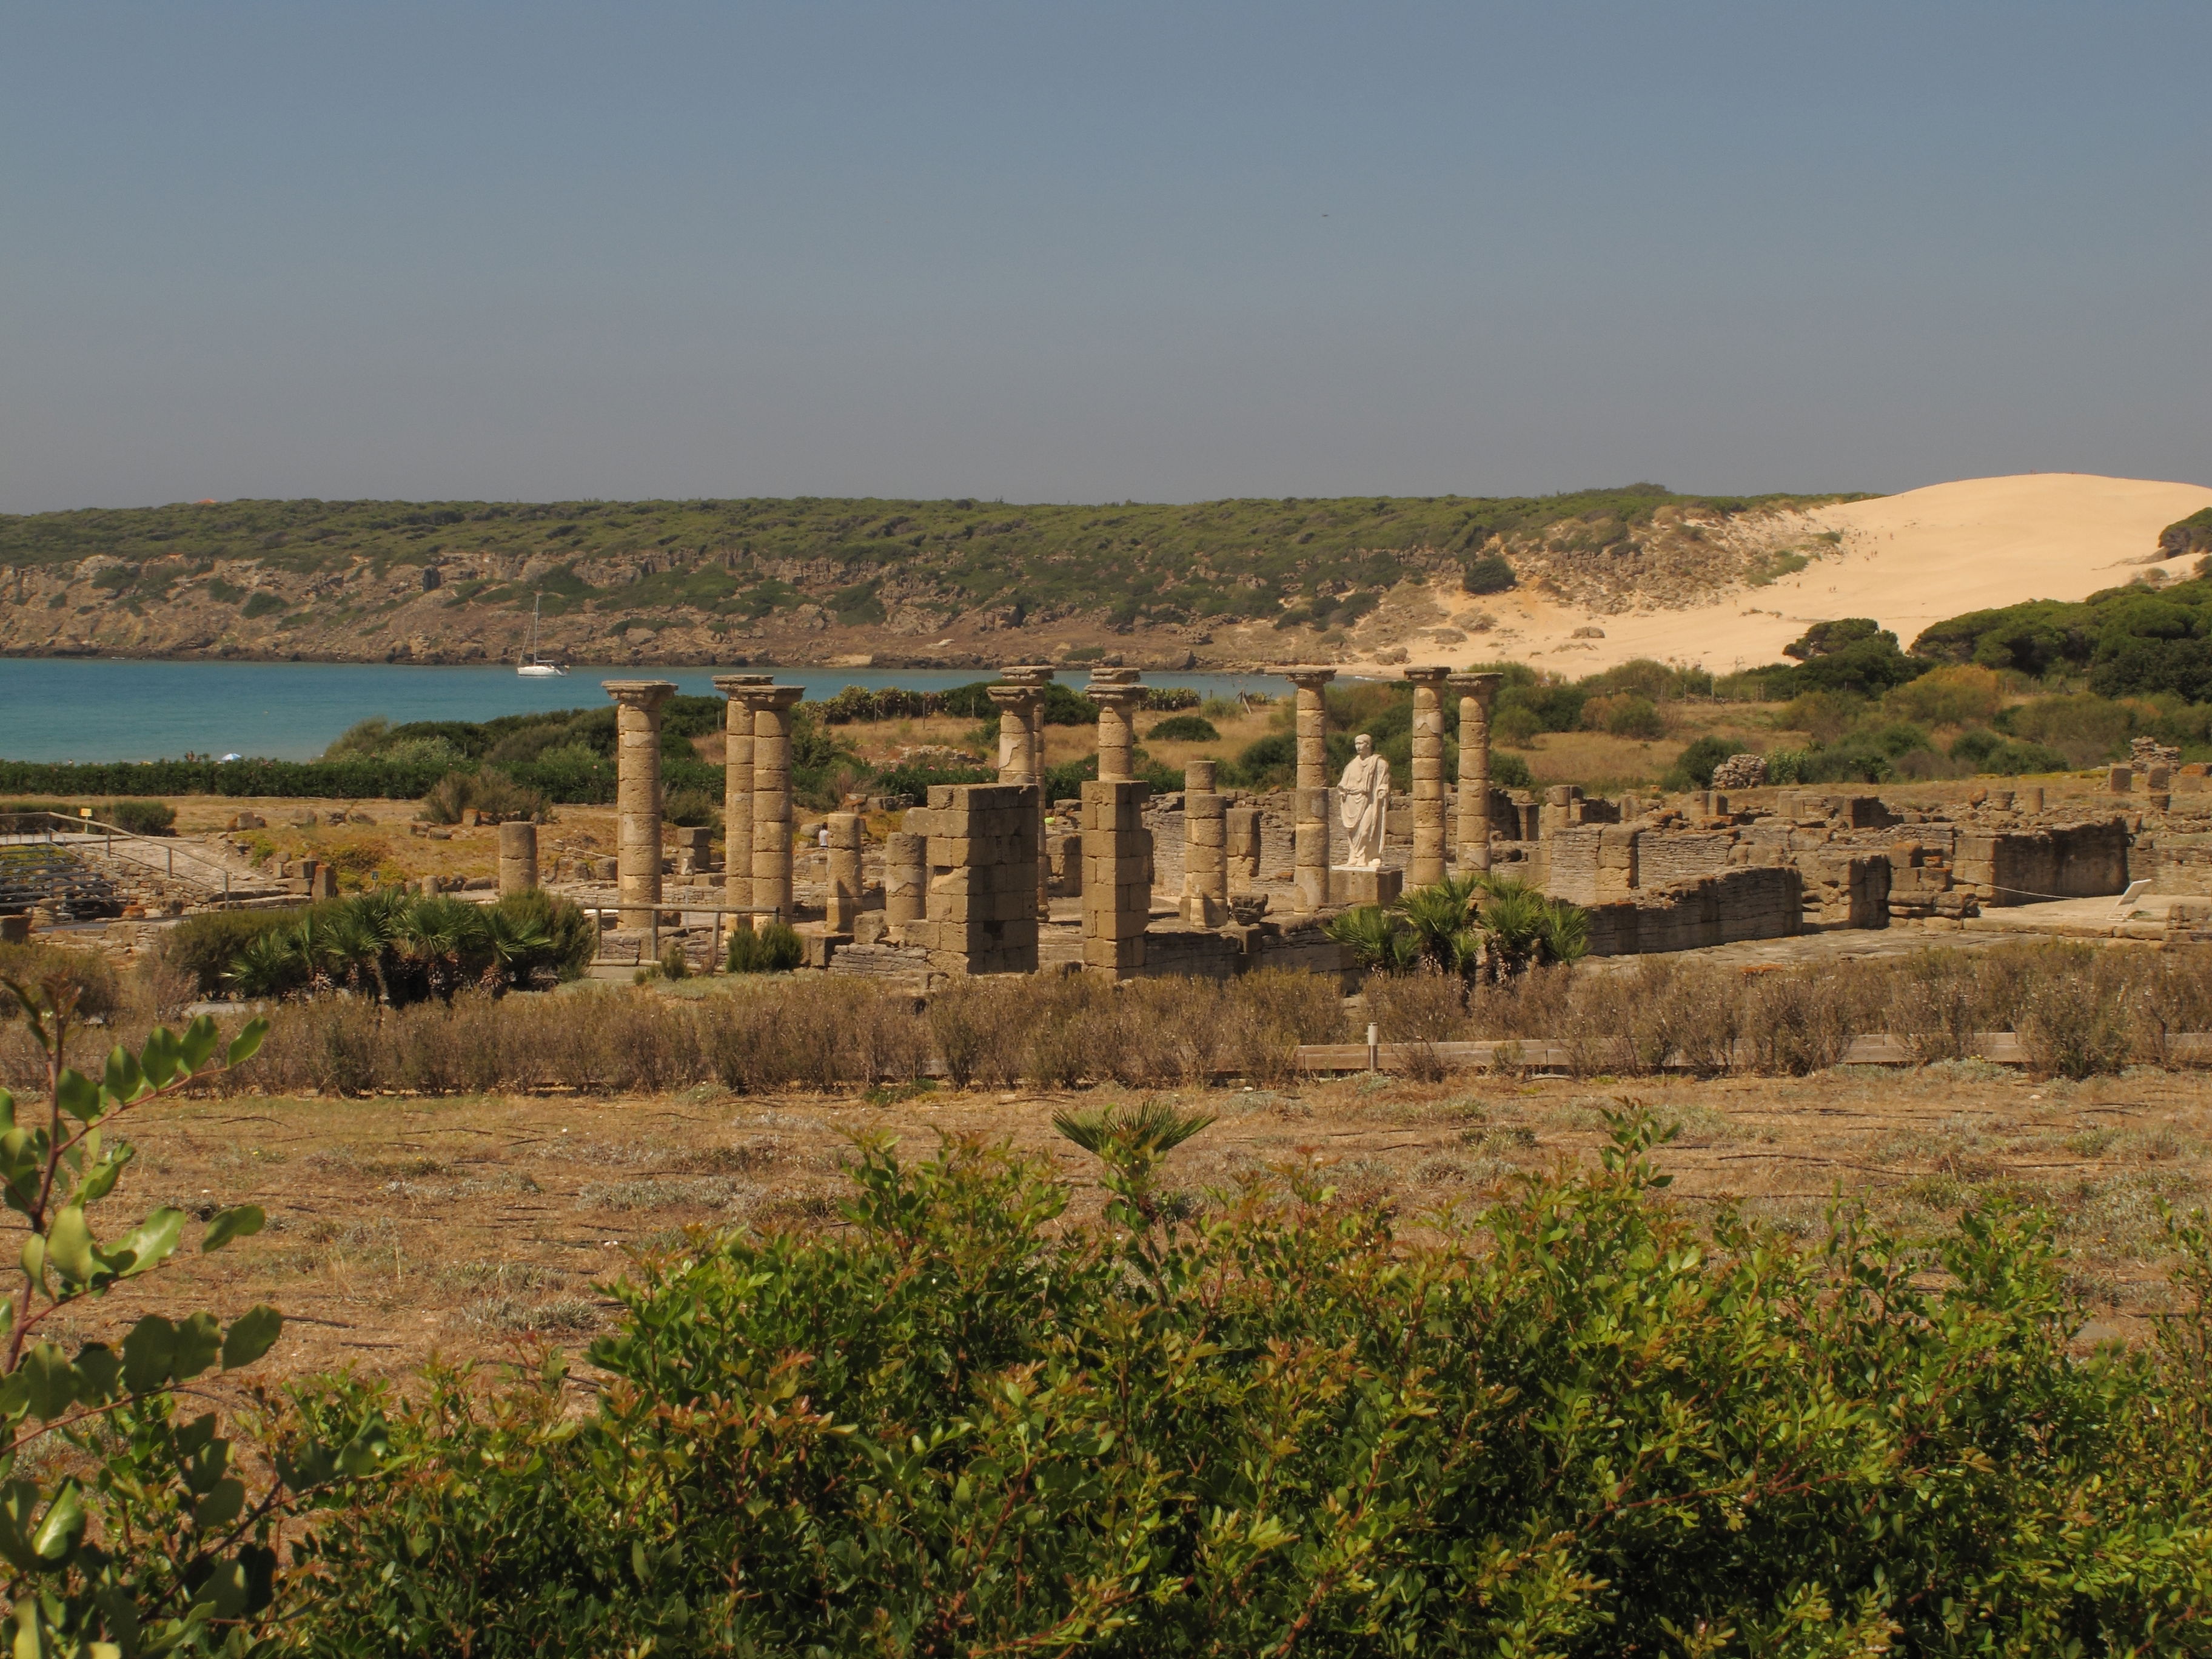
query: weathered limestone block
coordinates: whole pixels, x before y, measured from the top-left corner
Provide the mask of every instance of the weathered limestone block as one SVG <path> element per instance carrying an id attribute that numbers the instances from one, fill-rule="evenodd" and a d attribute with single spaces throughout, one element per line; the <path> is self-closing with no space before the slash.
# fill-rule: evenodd
<path id="1" fill-rule="evenodd" d="M 724 746 L 725 782 L 724 820 L 725 856 L 725 904 L 733 908 L 748 908 L 754 902 L 752 860 L 755 720 L 750 693 L 772 683 L 772 676 L 763 674 L 717 675 L 712 682 L 726 698 Z"/>
<path id="2" fill-rule="evenodd" d="M 526 821 L 503 823 L 499 829 L 498 889 L 502 897 L 521 893 L 538 887 L 538 825 Z"/>
<path id="3" fill-rule="evenodd" d="M 932 971 L 945 974 L 1034 972 L 1037 964 L 1036 890 L 1039 787 L 1034 783 L 933 787 L 927 808 L 906 814 L 909 835 L 919 827 L 927 866 L 923 917 L 903 926 L 904 939 L 928 950 Z"/>
<path id="4" fill-rule="evenodd" d="M 662 891 L 661 799 L 659 732 L 661 708 L 677 690 L 673 682 L 609 679 L 602 686 L 617 705 L 617 788 L 618 882 L 622 922 L 625 928 L 644 928 L 653 925 Z"/>
<path id="5" fill-rule="evenodd" d="M 803 696 L 802 687 L 768 685 L 748 695 L 754 714 L 752 832 L 752 904 L 758 910 L 772 910 L 787 922 L 793 915 L 789 716 L 791 708 Z"/>
<path id="6" fill-rule="evenodd" d="M 1790 866 L 1752 866 L 1669 883 L 1626 898 L 1589 907 L 1590 951 L 1599 957 L 1695 949 L 1741 940 L 1793 936 L 1802 928 L 1802 883 L 1798 871 Z"/>
<path id="7" fill-rule="evenodd" d="M 1893 866 L 1887 855 L 1831 852 L 1802 855 L 1796 861 L 1802 883 L 1802 902 L 1808 918 L 1822 929 L 1883 928 L 1888 925 Z"/>
<path id="8" fill-rule="evenodd" d="M 1403 893 L 1406 872 L 1386 866 L 1376 868 L 1334 866 L 1329 872 L 1331 904 L 1335 907 L 1394 904 Z"/>
<path id="9" fill-rule="evenodd" d="M 674 832 L 674 872 L 679 875 L 691 876 L 707 873 L 711 866 L 712 829 L 705 827 L 679 827 Z"/>
<path id="10" fill-rule="evenodd" d="M 1334 668 L 1299 666 L 1283 671 L 1295 685 L 1295 726 L 1297 750 L 1294 884 L 1297 906 L 1302 914 L 1314 914 L 1328 904 L 1330 835 L 1329 790 L 1327 773 L 1325 686 L 1335 677 Z"/>
<path id="11" fill-rule="evenodd" d="M 1262 854 L 1261 812 L 1256 808 L 1238 806 L 1227 808 L 1224 817 L 1226 872 L 1231 891 L 1242 891 L 1260 880 Z"/>
<path id="12" fill-rule="evenodd" d="M 863 840 L 863 821 L 857 813 L 840 812 L 830 814 L 826 821 L 829 837 L 828 882 L 825 910 L 825 931 L 833 934 L 851 933 L 861 910 L 863 898 L 861 860 Z"/>
<path id="13" fill-rule="evenodd" d="M 2124 890 L 2129 879 L 2129 836 L 2126 821 L 2117 817 L 2100 822 L 1990 834 L 1960 831 L 1953 866 L 1957 884 L 1972 890 L 1984 906 L 2014 906 L 2050 897 L 2069 898 L 2116 895 Z"/>
<path id="14" fill-rule="evenodd" d="M 1115 977 L 1126 976 L 1145 966 L 1145 933 L 1150 920 L 1150 836 L 1141 820 L 1150 787 L 1138 780 L 1098 780 L 1082 785 L 1084 872 L 1082 902 L 1082 962 L 1087 969 Z"/>

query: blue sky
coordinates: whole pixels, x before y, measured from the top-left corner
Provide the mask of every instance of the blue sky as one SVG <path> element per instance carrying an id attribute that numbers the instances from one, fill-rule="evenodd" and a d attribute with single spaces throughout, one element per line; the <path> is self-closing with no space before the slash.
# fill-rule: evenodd
<path id="1" fill-rule="evenodd" d="M 1231 495 L 1526 493 L 1650 479 L 1691 490 L 1896 489 L 1980 473 L 2071 469 L 2212 482 L 2212 7 L 2192 5 L 1141 4 L 118 4 L 17 3 L 0 9 L 0 512 L 252 495 L 517 498 L 795 494 L 1174 500 Z"/>

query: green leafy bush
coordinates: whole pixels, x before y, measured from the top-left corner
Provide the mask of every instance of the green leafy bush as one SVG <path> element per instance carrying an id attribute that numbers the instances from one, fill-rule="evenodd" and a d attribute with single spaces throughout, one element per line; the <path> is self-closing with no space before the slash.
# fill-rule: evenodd
<path id="1" fill-rule="evenodd" d="M 1463 571 L 1462 587 L 1469 594 L 1486 595 L 1505 592 L 1516 586 L 1517 577 L 1510 563 L 1502 554 L 1489 551 L 1467 562 Z"/>
<path id="2" fill-rule="evenodd" d="M 684 789 L 671 792 L 666 797 L 663 810 L 663 820 L 672 826 L 698 828 L 720 828 L 722 821 L 722 803 L 720 798 L 702 790 Z"/>
<path id="3" fill-rule="evenodd" d="M 177 817 L 174 808 L 160 800 L 126 798 L 109 801 L 94 810 L 94 818 L 134 834 L 149 836 L 167 835 L 173 830 Z"/>
<path id="4" fill-rule="evenodd" d="M 1693 740 L 1678 754 L 1668 775 L 1670 787 L 1704 789 L 1711 788 L 1714 770 L 1739 750 L 1737 744 L 1727 739 L 1710 735 Z"/>
<path id="5" fill-rule="evenodd" d="M 1218 742 L 1221 734 L 1210 720 L 1199 714 L 1184 714 L 1171 716 L 1157 723 L 1146 734 L 1148 739 L 1164 742 Z"/>
<path id="6" fill-rule="evenodd" d="M 180 1036 L 157 1027 L 137 1054 L 117 1044 L 95 1079 L 70 1066 L 68 1049 L 81 1010 L 65 976 L 9 981 L 3 988 L 26 1018 L 45 1060 L 48 1108 L 20 1121 L 15 1096 L 0 1088 L 0 1195 L 22 1230 L 19 1286 L 0 1308 L 0 1569 L 18 1655 L 106 1656 L 264 1653 L 275 1624 L 276 1545 L 283 1530 L 337 1478 L 374 1468 L 381 1437 L 373 1420 L 357 1420 L 337 1445 L 291 1437 L 269 1464 L 235 1453 L 199 1377 L 249 1368 L 276 1342 L 283 1321 L 274 1307 L 255 1306 L 226 1325 L 211 1313 L 142 1312 L 118 1342 L 85 1340 L 67 1354 L 61 1334 L 84 1305 L 165 1267 L 180 1245 L 188 1218 L 180 1208 L 157 1206 L 132 1230 L 100 1240 L 93 1218 L 135 1156 L 117 1129 L 188 1085 L 239 1067 L 255 1054 L 267 1028 L 249 1023 L 222 1054 L 213 1020 L 197 1019 Z M 264 1227 L 264 1212 L 248 1204 L 208 1212 L 198 1249 L 211 1253 Z"/>
<path id="7" fill-rule="evenodd" d="M 419 817 L 434 823 L 450 824 L 459 823 L 466 811 L 474 810 L 499 820 L 524 819 L 542 823 L 550 821 L 551 808 L 544 793 L 511 779 L 500 771 L 489 769 L 475 773 L 456 771 L 448 773 L 423 797 Z"/>
<path id="8" fill-rule="evenodd" d="M 2207 1244 L 2180 1233 L 2189 1305 L 2142 1354 L 2075 1347 L 2081 1318 L 2045 1225 L 2017 1210 L 1971 1211 L 1929 1251 L 1908 1248 L 1850 1212 L 1810 1243 L 1723 1216 L 1711 1238 L 1666 1200 L 1650 1120 L 1617 1115 L 1601 1167 L 1526 1178 L 1486 1212 L 1401 1237 L 1386 1210 L 1340 1203 L 1309 1170 L 1188 1228 L 1163 1218 L 1158 1163 L 1199 1121 L 1157 1102 L 1071 1126 L 1099 1146 L 1111 1206 L 1101 1227 L 1067 1224 L 1067 1191 L 1044 1161 L 955 1142 L 915 1164 L 864 1143 L 840 1230 L 693 1240 L 644 1264 L 621 1329 L 591 1350 L 614 1384 L 575 1401 L 555 1367 L 503 1391 L 444 1374 L 415 1405 L 356 1383 L 333 1395 L 325 1437 L 382 1408 L 401 1479 L 369 1486 L 323 1519 L 286 1607 L 294 1639 L 311 1651 L 860 1653 L 955 1653 L 1560 1655 L 1951 1653 L 1963 1631 L 1996 1652 L 2205 1650 Z"/>
<path id="9" fill-rule="evenodd" d="M 787 972 L 799 966 L 804 957 L 803 942 L 795 929 L 783 921 L 771 921 L 750 928 L 735 929 L 730 935 L 726 964 L 730 972 L 741 974 Z"/>

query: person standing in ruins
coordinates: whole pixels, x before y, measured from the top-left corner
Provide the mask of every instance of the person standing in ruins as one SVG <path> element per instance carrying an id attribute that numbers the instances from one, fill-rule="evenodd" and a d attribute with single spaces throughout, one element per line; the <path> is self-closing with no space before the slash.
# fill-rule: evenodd
<path id="1" fill-rule="evenodd" d="M 1387 811 L 1391 783 L 1390 766 L 1386 758 L 1374 752 L 1370 735 L 1360 732 L 1354 739 L 1355 755 L 1340 778 L 1340 819 L 1350 840 L 1346 867 L 1373 869 L 1382 866 Z"/>

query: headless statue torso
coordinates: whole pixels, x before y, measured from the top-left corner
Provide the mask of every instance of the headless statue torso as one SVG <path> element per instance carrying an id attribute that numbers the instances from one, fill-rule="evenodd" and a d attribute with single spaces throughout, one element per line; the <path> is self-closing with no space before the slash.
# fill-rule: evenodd
<path id="1" fill-rule="evenodd" d="M 1349 839 L 1346 866 L 1372 869 L 1381 866 L 1385 835 L 1388 801 L 1390 787 L 1390 768 L 1387 760 L 1372 750 L 1371 739 L 1364 732 L 1355 739 L 1355 757 L 1347 765 L 1339 781 L 1340 820 Z"/>

